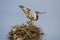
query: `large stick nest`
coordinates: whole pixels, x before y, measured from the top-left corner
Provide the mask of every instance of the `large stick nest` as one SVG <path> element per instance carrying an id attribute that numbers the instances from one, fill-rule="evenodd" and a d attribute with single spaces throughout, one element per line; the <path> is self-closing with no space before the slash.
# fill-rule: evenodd
<path id="1" fill-rule="evenodd" d="M 42 28 L 40 28 L 35 25 L 29 25 L 24 24 L 20 25 L 17 25 L 13 26 L 13 27 L 9 33 L 8 34 L 8 40 L 41 40 L 43 35 L 44 35 L 44 34 L 41 29 Z"/>

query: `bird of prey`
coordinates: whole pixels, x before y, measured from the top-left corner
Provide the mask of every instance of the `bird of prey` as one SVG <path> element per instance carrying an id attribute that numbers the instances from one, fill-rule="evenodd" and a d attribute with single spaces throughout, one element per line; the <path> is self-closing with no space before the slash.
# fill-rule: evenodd
<path id="1" fill-rule="evenodd" d="M 23 11 L 26 15 L 27 17 L 28 18 L 33 21 L 37 21 L 39 16 L 38 14 L 44 14 L 46 12 L 42 12 L 36 11 L 34 12 L 34 16 L 31 15 L 31 10 L 28 8 L 24 6 L 20 5 L 19 6 Z"/>

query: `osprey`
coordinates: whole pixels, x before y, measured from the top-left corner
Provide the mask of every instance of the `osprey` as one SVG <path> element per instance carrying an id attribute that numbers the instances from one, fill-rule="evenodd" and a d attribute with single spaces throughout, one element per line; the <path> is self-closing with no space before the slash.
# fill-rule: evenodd
<path id="1" fill-rule="evenodd" d="M 31 15 L 31 10 L 28 8 L 24 6 L 20 5 L 19 6 L 23 11 L 26 15 L 27 17 L 28 18 L 33 21 L 37 21 L 39 16 L 38 14 L 44 14 L 46 12 L 42 12 L 36 11 L 34 12 L 34 16 Z"/>

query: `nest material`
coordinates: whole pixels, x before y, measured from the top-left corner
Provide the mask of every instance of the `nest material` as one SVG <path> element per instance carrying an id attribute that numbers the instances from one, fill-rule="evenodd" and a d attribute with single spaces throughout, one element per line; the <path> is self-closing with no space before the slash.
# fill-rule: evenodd
<path id="1" fill-rule="evenodd" d="M 32 25 L 28 25 L 24 24 L 22 25 L 17 25 L 13 26 L 13 27 L 9 33 L 8 34 L 8 40 L 38 40 L 41 39 L 39 40 L 43 39 L 41 38 L 44 34 L 41 29 L 41 28 L 36 27 L 38 26 Z"/>

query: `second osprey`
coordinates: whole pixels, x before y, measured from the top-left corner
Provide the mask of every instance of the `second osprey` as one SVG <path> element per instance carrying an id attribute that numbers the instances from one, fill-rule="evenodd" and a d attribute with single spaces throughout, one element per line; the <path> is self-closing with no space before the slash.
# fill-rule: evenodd
<path id="1" fill-rule="evenodd" d="M 36 11 L 34 12 L 34 16 L 31 15 L 31 10 L 30 9 L 25 7 L 26 6 L 19 5 L 19 6 L 23 11 L 26 15 L 27 17 L 28 18 L 32 21 L 37 21 L 39 16 L 37 15 L 40 14 L 44 14 L 46 12 L 42 12 Z"/>

